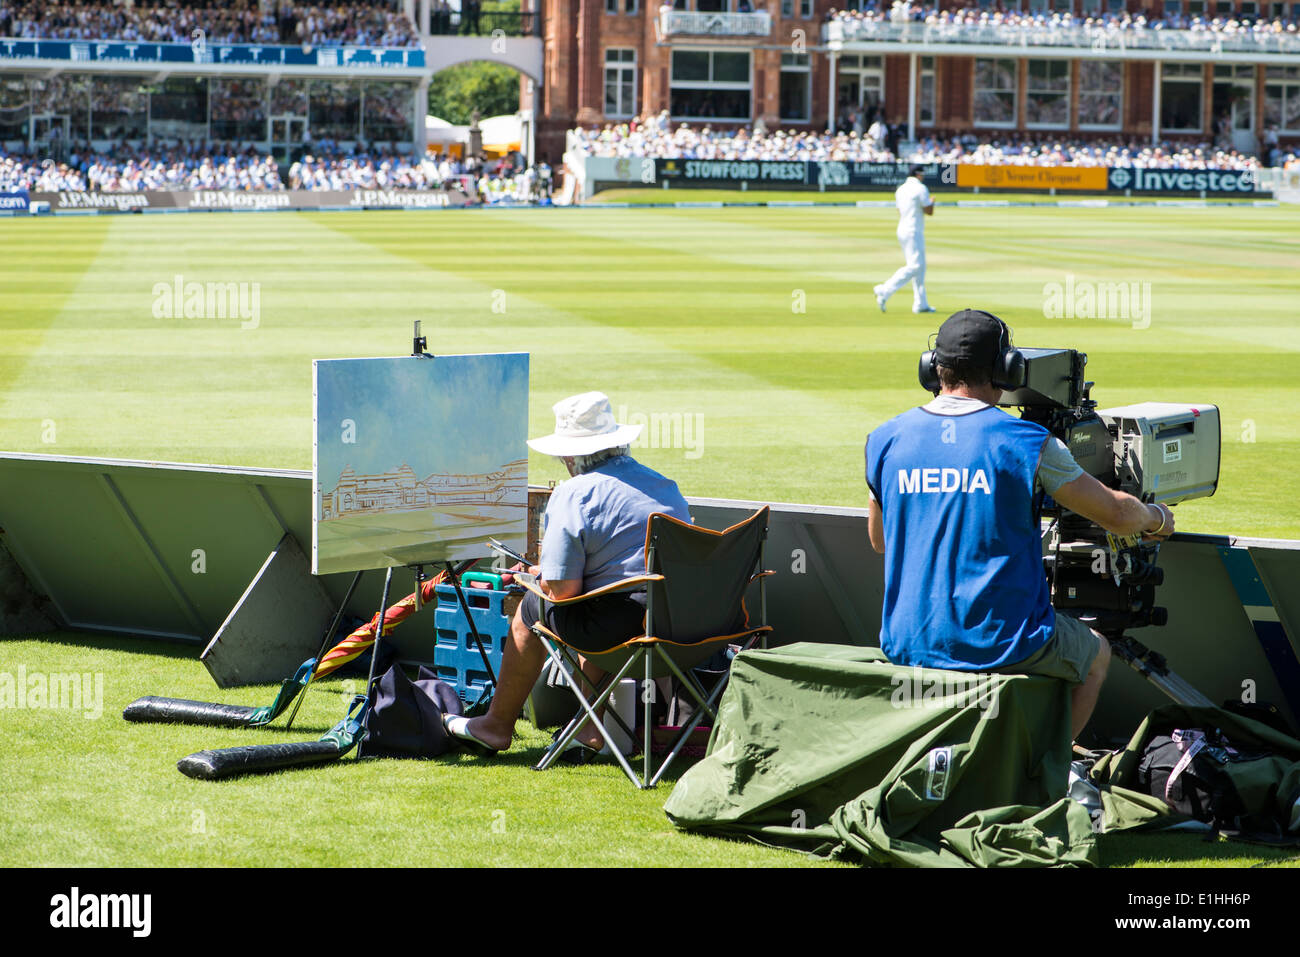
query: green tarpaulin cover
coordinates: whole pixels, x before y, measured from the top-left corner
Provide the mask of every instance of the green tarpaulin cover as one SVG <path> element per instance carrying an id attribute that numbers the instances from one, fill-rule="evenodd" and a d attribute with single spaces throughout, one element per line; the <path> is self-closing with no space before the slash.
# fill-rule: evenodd
<path id="1" fill-rule="evenodd" d="M 1231 767 L 1234 783 L 1249 808 L 1286 823 L 1300 814 L 1300 742 L 1253 720 L 1218 709 L 1168 705 L 1151 711 L 1124 748 L 1099 759 L 1089 776 L 1100 789 L 1102 812 L 1094 823 L 1082 806 L 1066 797 L 1070 763 L 1069 686 L 1055 679 L 954 672 L 891 665 L 878 649 L 803 643 L 775 650 L 744 652 L 735 659 L 706 757 L 682 776 L 664 808 L 676 826 L 711 834 L 748 837 L 778 846 L 865 863 L 910 866 L 1088 866 L 1098 864 L 1095 834 L 1180 822 L 1163 800 L 1138 790 L 1137 771 L 1146 742 L 1175 728 L 1220 729 L 1237 748 L 1267 748 L 1274 756 Z"/>
<path id="2" fill-rule="evenodd" d="M 917 866 L 997 866 L 1096 865 L 1095 837 L 1087 811 L 1066 796 L 1070 758 L 1068 686 L 1059 681 L 1036 677 L 962 673 L 891 665 L 878 649 L 803 643 L 774 650 L 745 652 L 735 659 L 707 756 L 680 779 L 664 809 L 675 825 L 710 833 L 749 837 L 790 848 L 869 863 Z"/>

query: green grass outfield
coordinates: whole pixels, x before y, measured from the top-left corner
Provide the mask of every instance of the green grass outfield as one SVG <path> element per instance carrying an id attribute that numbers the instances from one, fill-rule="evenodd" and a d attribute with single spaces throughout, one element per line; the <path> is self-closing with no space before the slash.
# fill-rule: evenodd
<path id="1" fill-rule="evenodd" d="M 427 213 L 139 215 L 0 220 L 0 448 L 17 451 L 307 469 L 311 459 L 311 358 L 407 354 L 413 319 L 423 319 L 433 352 L 524 350 L 531 354 L 530 434 L 551 430 L 550 404 L 563 395 L 599 387 L 630 413 L 702 416 L 689 448 L 644 448 L 638 457 L 678 479 L 687 495 L 863 506 L 862 443 L 870 428 L 926 397 L 915 382 L 916 359 L 944 314 L 970 304 L 1002 314 L 1023 346 L 1071 346 L 1087 352 L 1102 406 L 1149 400 L 1218 403 L 1223 414 L 1222 486 L 1214 498 L 1177 507 L 1180 530 L 1300 539 L 1300 364 L 1300 210 L 1288 208 L 941 209 L 927 225 L 931 316 L 912 316 L 907 292 L 880 315 L 869 291 L 901 263 L 891 209 L 833 208 L 499 210 Z M 345 692 L 336 684 L 311 695 L 296 733 L 126 726 L 115 715 L 141 693 L 264 704 L 269 688 L 218 693 L 194 661 L 150 652 L 149 643 L 69 637 L 0 643 L 0 670 L 103 671 L 106 701 L 100 721 L 65 711 L 7 712 L 0 761 L 0 861 L 17 864 L 490 863 L 799 864 L 794 854 L 674 833 L 660 811 L 667 789 L 638 795 L 612 766 L 525 774 L 543 739 L 522 725 L 517 755 L 487 765 L 470 759 L 331 767 L 213 786 L 183 779 L 173 762 L 193 749 L 314 736 L 341 715 Z M 1049 319 L 1043 314 L 1046 285 L 1079 282 L 1150 283 L 1150 327 L 1122 319 Z M 237 319 L 155 317 L 154 285 L 183 281 L 259 283 L 259 324 L 244 330 Z M 1276 857 L 1187 838 L 1121 835 L 1104 839 L 1103 859 L 1114 864 L 1263 862 Z M 560 478 L 555 462 L 534 456 L 531 481 Z M 435 838 L 416 848 L 402 834 L 414 821 Z M 328 822 L 336 840 L 306 837 Z"/>

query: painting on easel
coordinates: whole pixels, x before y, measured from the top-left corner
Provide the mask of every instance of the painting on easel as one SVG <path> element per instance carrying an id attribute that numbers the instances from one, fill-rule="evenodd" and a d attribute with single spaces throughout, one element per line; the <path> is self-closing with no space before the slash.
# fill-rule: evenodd
<path id="1" fill-rule="evenodd" d="M 450 561 L 490 555 L 486 540 L 494 537 L 520 551 L 526 549 L 527 473 L 528 357 L 527 353 L 323 360 L 314 361 L 314 415 L 312 572 L 318 574 Z"/>

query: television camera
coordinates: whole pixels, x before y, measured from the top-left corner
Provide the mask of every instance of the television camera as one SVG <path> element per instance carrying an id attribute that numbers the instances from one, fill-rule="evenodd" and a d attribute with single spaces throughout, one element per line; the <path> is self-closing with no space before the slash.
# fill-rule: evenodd
<path id="1" fill-rule="evenodd" d="M 1131 494 L 1146 503 L 1169 505 L 1214 494 L 1218 484 L 1221 441 L 1219 411 L 1215 405 L 1148 402 L 1100 410 L 1090 394 L 1094 383 L 1083 379 L 1088 356 L 1073 349 L 1019 348 L 1024 361 L 1013 365 L 1011 383 L 1004 383 L 999 406 L 1020 408 L 1022 418 L 1040 424 L 1067 446 L 1082 469 L 1107 486 Z M 1166 625 L 1168 610 L 1155 604 L 1156 589 L 1163 581 L 1163 571 L 1157 565 L 1160 543 L 1143 541 L 1140 535 L 1120 538 L 1044 496 L 1039 514 L 1051 521 L 1044 535 L 1044 563 L 1054 607 L 1084 621 L 1109 639 L 1113 652 L 1171 697 L 1187 705 L 1212 703 L 1170 670 L 1163 657 L 1124 633 L 1130 628 Z M 932 391 L 939 391 L 928 352 L 921 362 L 920 383 Z"/>

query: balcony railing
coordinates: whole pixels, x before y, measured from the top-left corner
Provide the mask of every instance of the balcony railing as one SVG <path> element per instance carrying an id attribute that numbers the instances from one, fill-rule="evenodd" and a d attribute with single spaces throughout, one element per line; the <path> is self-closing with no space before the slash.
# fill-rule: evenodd
<path id="1" fill-rule="evenodd" d="M 1146 28 L 1122 30 L 1077 26 L 931 24 L 920 22 L 899 23 L 875 21 L 834 20 L 823 24 L 823 40 L 828 43 L 905 43 L 941 47 L 947 45 L 979 45 L 1027 48 L 1063 48 L 1100 53 L 1132 51 L 1226 53 L 1300 55 L 1300 34 L 1278 34 L 1234 33 Z"/>
<path id="2" fill-rule="evenodd" d="M 744 13 L 716 12 L 690 12 L 668 10 L 660 14 L 660 36 L 683 35 L 729 36 L 737 37 L 770 35 L 771 29 L 771 16 L 767 11 Z"/>

